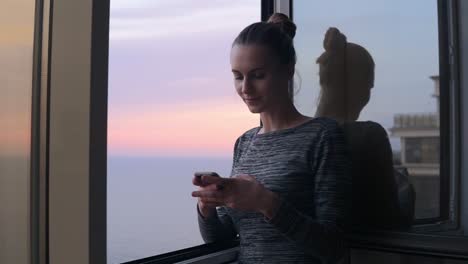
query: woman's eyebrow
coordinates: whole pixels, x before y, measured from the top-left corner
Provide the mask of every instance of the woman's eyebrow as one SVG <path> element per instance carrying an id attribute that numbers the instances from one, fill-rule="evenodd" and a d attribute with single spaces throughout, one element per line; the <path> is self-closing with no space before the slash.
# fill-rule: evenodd
<path id="1" fill-rule="evenodd" d="M 263 70 L 265 68 L 263 67 L 259 67 L 252 69 L 248 72 L 254 72 L 259 70 Z"/>
<path id="2" fill-rule="evenodd" d="M 265 68 L 263 67 L 259 67 L 249 70 L 249 73 L 254 72 L 259 70 L 263 70 Z M 237 70 L 233 69 L 232 70 L 233 73 L 238 73 L 240 74 L 241 72 Z"/>

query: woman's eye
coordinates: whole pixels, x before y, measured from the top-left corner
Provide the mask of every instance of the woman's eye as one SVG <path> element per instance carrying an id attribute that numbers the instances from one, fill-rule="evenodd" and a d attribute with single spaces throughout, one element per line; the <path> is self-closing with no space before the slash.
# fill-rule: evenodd
<path id="1" fill-rule="evenodd" d="M 256 74 L 253 76 L 257 79 L 263 79 L 265 76 L 263 73 L 261 74 Z"/>
<path id="2" fill-rule="evenodd" d="M 242 76 L 234 76 L 234 79 L 237 80 L 242 80 L 243 79 Z"/>

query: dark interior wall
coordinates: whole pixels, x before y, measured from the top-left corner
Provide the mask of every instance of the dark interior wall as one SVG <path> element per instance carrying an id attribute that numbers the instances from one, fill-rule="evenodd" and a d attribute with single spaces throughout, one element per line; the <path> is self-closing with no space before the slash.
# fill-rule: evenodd
<path id="1" fill-rule="evenodd" d="M 461 104 L 462 108 L 462 114 L 461 118 L 462 124 L 462 129 L 461 133 L 462 137 L 462 144 L 463 148 L 462 153 L 462 160 L 461 164 L 462 168 L 461 191 L 460 190 L 461 198 L 461 226 L 464 230 L 464 234 L 468 236 L 468 164 L 467 160 L 468 154 L 468 81 L 468 9 L 468 1 L 464 0 L 458 0 L 459 15 L 458 17 L 459 21 L 458 25 L 459 39 L 460 42 L 459 47 L 461 68 L 460 71 L 461 90 L 463 103 Z"/>

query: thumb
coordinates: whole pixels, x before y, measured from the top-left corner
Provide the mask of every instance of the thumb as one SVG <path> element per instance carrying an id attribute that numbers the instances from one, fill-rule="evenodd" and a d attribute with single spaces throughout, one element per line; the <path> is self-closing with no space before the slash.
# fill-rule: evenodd
<path id="1" fill-rule="evenodd" d="M 202 175 L 202 180 L 203 184 L 218 184 L 223 182 L 223 178 L 215 176 L 204 175 L 203 177 Z"/>
<path id="2" fill-rule="evenodd" d="M 242 174 L 244 175 L 237 175 L 236 178 L 238 178 L 254 182 L 258 181 L 256 179 L 256 178 L 250 175 Z"/>

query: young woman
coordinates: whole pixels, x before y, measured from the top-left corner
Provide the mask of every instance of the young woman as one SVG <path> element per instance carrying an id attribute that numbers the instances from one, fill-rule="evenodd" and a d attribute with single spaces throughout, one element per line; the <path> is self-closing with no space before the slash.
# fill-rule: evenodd
<path id="1" fill-rule="evenodd" d="M 230 58 L 236 91 L 252 113 L 259 113 L 262 125 L 247 131 L 237 139 L 234 148 L 234 157 L 231 178 L 224 178 L 205 175 L 200 178 L 194 177 L 193 183 L 200 188 L 191 195 L 198 198 L 198 218 L 201 235 L 206 242 L 234 239 L 239 233 L 240 241 L 239 263 L 315 263 L 332 262 L 340 258 L 344 250 L 343 233 L 346 224 L 350 198 L 350 178 L 347 173 L 348 160 L 345 156 L 343 136 L 336 122 L 327 118 L 313 118 L 300 114 L 294 106 L 290 92 L 290 85 L 294 74 L 296 55 L 292 40 L 296 27 L 284 14 L 274 14 L 267 23 L 255 23 L 245 28 L 233 42 Z"/>

